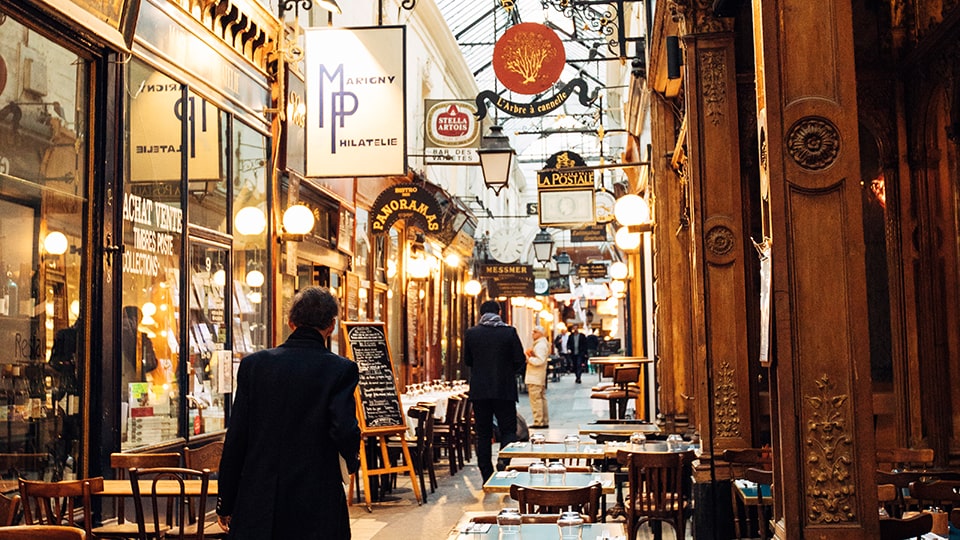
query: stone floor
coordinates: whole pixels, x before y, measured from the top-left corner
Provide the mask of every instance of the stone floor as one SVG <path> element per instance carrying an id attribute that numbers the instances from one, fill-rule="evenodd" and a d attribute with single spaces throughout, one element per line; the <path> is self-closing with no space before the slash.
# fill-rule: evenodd
<path id="1" fill-rule="evenodd" d="M 481 511 L 495 513 L 503 507 L 515 506 L 509 495 L 483 494 L 480 474 L 474 460 L 452 477 L 447 467 L 437 466 L 439 488 L 428 496 L 428 502 L 418 506 L 414 499 L 409 479 L 398 479 L 398 487 L 390 496 L 391 501 L 374 504 L 370 512 L 362 504 L 350 506 L 353 540 L 445 540 L 465 511 Z M 597 374 L 584 374 L 582 384 L 575 384 L 572 374 L 563 376 L 559 382 L 548 383 L 547 393 L 550 429 L 545 431 L 550 439 L 575 431 L 579 424 L 607 417 L 607 403 L 590 399 L 590 388 L 597 380 Z M 518 406 L 519 413 L 531 424 L 532 420 L 527 396 L 522 394 Z M 663 540 L 676 540 L 671 526 L 664 526 Z M 652 538 L 649 527 L 643 526 L 638 537 L 642 540 Z M 687 537 L 692 538 L 688 521 Z"/>

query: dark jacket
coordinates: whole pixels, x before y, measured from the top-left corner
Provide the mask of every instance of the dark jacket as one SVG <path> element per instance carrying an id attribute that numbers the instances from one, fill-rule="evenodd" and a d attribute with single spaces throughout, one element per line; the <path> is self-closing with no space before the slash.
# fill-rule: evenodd
<path id="1" fill-rule="evenodd" d="M 270 540 L 350 539 L 349 517 L 337 454 L 344 457 L 351 472 L 358 470 L 360 438 L 354 395 L 359 379 L 356 363 L 327 351 L 322 334 L 313 329 L 297 328 L 281 347 L 255 353 L 242 360 L 238 371 L 236 393 L 220 465 L 218 514 L 232 516 L 230 539 Z"/>
<path id="2" fill-rule="evenodd" d="M 491 399 L 518 401 L 518 386 L 515 375 L 527 364 L 521 341 L 514 327 L 508 326 L 492 326 L 478 325 L 466 330 L 464 338 L 464 362 L 471 368 L 470 381 L 470 400 Z"/>

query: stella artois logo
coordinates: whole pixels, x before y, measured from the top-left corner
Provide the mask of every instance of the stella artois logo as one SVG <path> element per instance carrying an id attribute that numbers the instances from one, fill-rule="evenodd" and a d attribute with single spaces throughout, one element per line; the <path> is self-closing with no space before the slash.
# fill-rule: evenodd
<path id="1" fill-rule="evenodd" d="M 548 89 L 559 79 L 566 60 L 563 45 L 556 33 L 542 24 L 534 23 L 521 23 L 510 28 L 500 38 L 494 47 L 493 64 L 495 75 L 504 86 L 514 92 L 527 95 L 538 94 Z"/>

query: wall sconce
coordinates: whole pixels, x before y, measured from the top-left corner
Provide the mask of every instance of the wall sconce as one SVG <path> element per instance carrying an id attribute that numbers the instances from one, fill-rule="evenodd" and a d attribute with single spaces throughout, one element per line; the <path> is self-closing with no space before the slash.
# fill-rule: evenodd
<path id="1" fill-rule="evenodd" d="M 425 250 L 425 242 L 423 234 L 419 233 L 415 236 L 415 240 L 410 245 L 406 268 L 407 274 L 411 279 L 426 279 L 430 274 L 431 264 L 427 257 Z"/>
<path id="2" fill-rule="evenodd" d="M 508 184 L 512 163 L 512 159 L 515 152 L 511 146 L 508 137 L 502 133 L 502 126 L 494 125 L 490 127 L 490 133 L 482 138 L 478 153 L 484 181 L 486 186 L 494 189 L 495 194 L 499 195 L 500 190 Z"/>
<path id="3" fill-rule="evenodd" d="M 235 216 L 234 227 L 237 233 L 248 236 L 259 235 L 265 230 L 267 224 L 265 215 L 263 211 L 256 207 L 244 207 L 237 212 Z"/>
<path id="4" fill-rule="evenodd" d="M 534 238 L 533 243 L 533 248 L 536 260 L 542 263 L 547 263 L 551 259 L 554 243 L 552 236 L 545 228 L 541 228 Z"/>
<path id="5" fill-rule="evenodd" d="M 283 232 L 278 238 L 278 242 L 301 241 L 312 231 L 315 223 L 315 219 L 312 211 L 307 207 L 303 205 L 296 205 L 288 207 L 282 216 Z"/>
<path id="6" fill-rule="evenodd" d="M 681 52 L 678 36 L 667 36 L 665 41 L 667 62 L 667 78 L 672 80 L 681 78 L 680 67 L 682 64 Z"/>
<path id="7" fill-rule="evenodd" d="M 67 250 L 69 246 L 69 242 L 64 234 L 58 231 L 54 231 L 49 233 L 44 240 L 44 247 L 46 252 L 51 255 L 63 255 Z"/>
<path id="8" fill-rule="evenodd" d="M 256 269 L 252 269 L 246 274 L 245 281 L 248 286 L 255 288 L 260 287 L 264 284 L 265 280 L 265 276 L 260 270 Z"/>
<path id="9" fill-rule="evenodd" d="M 618 261 L 611 264 L 608 269 L 608 272 L 611 278 L 615 280 L 621 280 L 625 279 L 628 275 L 628 268 L 626 264 L 622 262 Z"/>
<path id="10" fill-rule="evenodd" d="M 226 282 L 226 276 L 225 271 L 222 264 L 218 264 L 217 269 L 214 273 L 212 277 L 213 284 L 216 286 L 221 287 L 225 286 Z"/>
<path id="11" fill-rule="evenodd" d="M 559 275 L 563 276 L 567 276 L 571 273 L 573 264 L 572 260 L 567 252 L 561 252 L 554 257 Z"/>
<path id="12" fill-rule="evenodd" d="M 469 279 L 464 285 L 464 293 L 470 296 L 478 296 L 482 290 L 482 286 L 480 282 L 475 279 Z"/>
<path id="13" fill-rule="evenodd" d="M 609 283 L 609 287 L 611 291 L 615 296 L 619 296 L 625 292 L 626 286 L 625 282 L 618 280 L 614 280 Z"/>
<path id="14" fill-rule="evenodd" d="M 614 216 L 623 227 L 617 230 L 615 237 L 615 244 L 624 251 L 636 250 L 640 245 L 642 232 L 648 232 L 652 230 L 652 224 L 649 207 L 645 199 L 635 194 L 627 194 L 617 200 L 614 207 Z"/>
<path id="15" fill-rule="evenodd" d="M 450 251 L 444 258 L 444 261 L 446 265 L 454 268 L 459 267 L 462 261 L 461 257 L 458 253 Z"/>

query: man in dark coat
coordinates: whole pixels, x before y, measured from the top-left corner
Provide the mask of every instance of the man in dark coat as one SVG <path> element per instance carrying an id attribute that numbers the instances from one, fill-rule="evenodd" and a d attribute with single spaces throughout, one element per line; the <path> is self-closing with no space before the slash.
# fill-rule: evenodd
<path id="1" fill-rule="evenodd" d="M 357 364 L 328 351 L 326 343 L 334 328 L 338 309 L 337 301 L 326 288 L 310 287 L 297 294 L 290 309 L 289 324 L 294 331 L 282 346 L 249 355 L 241 361 L 237 377 L 236 394 L 219 469 L 219 496 L 217 508 L 220 523 L 232 540 L 350 539 L 349 517 L 339 459 L 343 458 L 350 473 L 359 469 L 360 431 L 356 414 L 354 393 L 359 381 Z"/>
<path id="2" fill-rule="evenodd" d="M 567 342 L 567 350 L 572 363 L 575 375 L 575 383 L 581 383 L 581 377 L 586 363 L 587 355 L 587 349 L 586 336 L 579 332 L 579 326 L 575 324 L 570 327 L 570 333 Z"/>
<path id="3" fill-rule="evenodd" d="M 493 473 L 491 441 L 493 432 L 493 417 L 495 416 L 501 433 L 500 448 L 516 440 L 517 422 L 516 404 L 518 400 L 518 393 L 516 375 L 525 364 L 526 358 L 522 344 L 516 330 L 501 320 L 499 302 L 487 301 L 480 306 L 481 317 L 478 325 L 466 330 L 464 338 L 464 361 L 471 369 L 469 394 L 473 407 L 477 437 L 476 455 L 478 464 L 484 483 Z"/>

